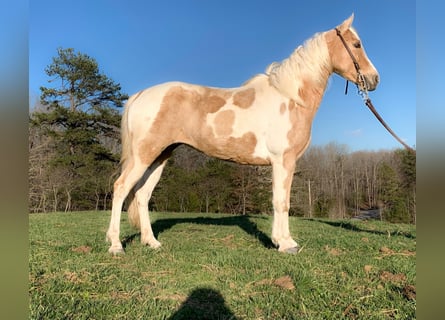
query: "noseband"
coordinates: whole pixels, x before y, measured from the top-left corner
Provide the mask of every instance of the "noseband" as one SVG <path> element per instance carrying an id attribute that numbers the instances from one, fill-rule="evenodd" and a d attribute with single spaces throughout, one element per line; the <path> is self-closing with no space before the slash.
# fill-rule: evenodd
<path id="1" fill-rule="evenodd" d="M 379 114 L 373 105 L 370 98 L 368 96 L 368 86 L 365 78 L 361 71 L 359 64 L 345 40 L 341 33 L 341 31 L 337 28 L 335 28 L 337 36 L 339 37 L 352 60 L 355 68 L 357 72 L 357 82 L 363 85 L 363 89 L 360 88 L 358 84 L 357 85 L 358 93 L 362 98 L 365 104 L 380 122 L 395 139 L 400 143 L 409 151 L 416 154 L 415 150 L 409 146 L 395 134 L 395 132 L 390 128 Z M 348 80 L 346 80 L 346 85 L 345 94 L 347 94 L 348 86 Z"/>
<path id="2" fill-rule="evenodd" d="M 363 85 L 363 89 L 360 89 L 358 85 L 357 86 L 359 95 L 365 100 L 368 99 L 368 86 L 365 77 L 362 73 L 358 62 L 345 40 L 341 33 L 341 31 L 337 28 L 335 28 L 337 36 L 339 37 L 348 53 L 353 62 L 355 68 L 357 72 L 357 82 Z M 345 94 L 347 94 L 348 86 L 348 80 L 346 80 L 346 85 Z"/>

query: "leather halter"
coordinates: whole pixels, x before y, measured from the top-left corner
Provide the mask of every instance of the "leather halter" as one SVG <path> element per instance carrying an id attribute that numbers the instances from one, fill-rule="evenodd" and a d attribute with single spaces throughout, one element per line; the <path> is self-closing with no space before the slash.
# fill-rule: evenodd
<path id="1" fill-rule="evenodd" d="M 360 73 L 360 67 L 357 60 L 356 59 L 348 45 L 345 40 L 341 33 L 341 31 L 337 28 L 335 28 L 337 34 L 345 47 L 353 62 L 357 73 Z"/>
<path id="2" fill-rule="evenodd" d="M 337 36 L 338 36 L 343 44 L 349 55 L 352 60 L 352 61 L 357 72 L 357 82 L 361 84 L 363 88 L 363 90 L 359 88 L 358 84 L 357 86 L 359 95 L 364 99 L 368 99 L 368 87 L 365 76 L 361 73 L 361 71 L 360 66 L 357 60 L 353 54 L 350 48 L 346 42 L 341 32 L 338 28 L 335 28 Z M 345 94 L 347 94 L 348 84 L 348 80 L 346 80 L 346 85 Z"/>

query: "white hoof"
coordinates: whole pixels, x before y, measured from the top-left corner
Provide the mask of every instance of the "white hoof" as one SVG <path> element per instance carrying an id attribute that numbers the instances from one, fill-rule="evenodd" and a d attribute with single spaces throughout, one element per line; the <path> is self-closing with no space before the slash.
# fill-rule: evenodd
<path id="1" fill-rule="evenodd" d="M 161 247 L 161 243 L 154 238 L 147 240 L 145 240 L 141 241 L 141 243 L 150 247 L 154 249 L 157 249 Z"/>
<path id="2" fill-rule="evenodd" d="M 288 248 L 282 251 L 283 252 L 290 254 L 296 254 L 300 251 L 300 247 L 298 246 L 294 247 Z"/>
<path id="3" fill-rule="evenodd" d="M 291 238 L 289 239 L 280 241 L 278 251 L 287 253 L 294 254 L 298 253 L 300 249 L 299 245 Z"/>
<path id="4" fill-rule="evenodd" d="M 108 250 L 109 253 L 115 255 L 121 255 L 126 253 L 124 251 L 122 245 L 118 246 L 111 246 Z"/>

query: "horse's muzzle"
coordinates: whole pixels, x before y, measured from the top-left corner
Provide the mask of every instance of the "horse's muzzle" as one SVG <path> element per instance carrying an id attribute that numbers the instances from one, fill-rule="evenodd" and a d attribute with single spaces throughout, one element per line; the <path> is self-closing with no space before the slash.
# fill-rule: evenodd
<path id="1" fill-rule="evenodd" d="M 365 89 L 365 84 L 368 91 L 374 91 L 376 88 L 380 80 L 379 76 L 378 74 L 374 74 L 372 75 L 364 75 L 364 77 L 363 77 L 366 84 L 360 83 L 359 86 L 361 90 Z"/>

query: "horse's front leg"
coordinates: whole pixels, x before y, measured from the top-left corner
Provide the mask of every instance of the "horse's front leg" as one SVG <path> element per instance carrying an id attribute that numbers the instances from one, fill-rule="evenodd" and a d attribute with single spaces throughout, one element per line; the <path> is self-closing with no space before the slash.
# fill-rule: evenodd
<path id="1" fill-rule="evenodd" d="M 274 215 L 272 233 L 272 242 L 277 246 L 279 251 L 290 253 L 297 253 L 299 249 L 297 242 L 292 239 L 289 229 L 289 213 L 288 215 L 290 204 L 290 192 L 294 170 L 295 170 L 295 159 L 285 159 L 288 161 L 278 161 L 273 164 L 273 176 L 272 180 L 273 184 L 273 199 Z"/>

